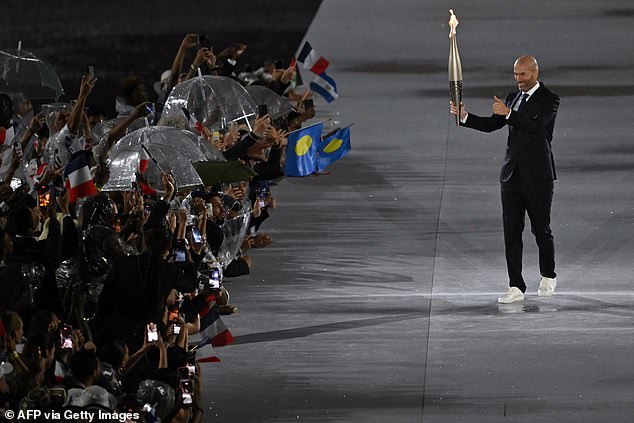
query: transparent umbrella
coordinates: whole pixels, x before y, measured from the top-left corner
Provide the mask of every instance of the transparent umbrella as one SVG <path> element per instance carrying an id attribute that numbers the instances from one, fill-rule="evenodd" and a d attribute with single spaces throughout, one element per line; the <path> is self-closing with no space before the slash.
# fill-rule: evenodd
<path id="1" fill-rule="evenodd" d="M 257 106 L 251 97 L 237 81 L 227 77 L 204 75 L 181 83 L 174 87 L 166 101 L 159 124 L 184 129 L 189 127 L 188 120 L 183 111 L 185 109 L 207 128 L 219 130 L 226 128 L 229 124 L 235 122 L 239 124 L 244 123 L 250 126 L 256 115 Z"/>
<path id="2" fill-rule="evenodd" d="M 188 131 L 169 127 L 155 126 L 141 128 L 121 138 L 113 148 L 108 161 L 110 173 L 110 178 L 103 188 L 104 191 L 112 191 L 129 190 L 135 180 L 142 159 L 149 161 L 145 176 L 151 186 L 160 186 L 162 172 L 171 173 L 174 177 L 177 188 L 189 187 L 203 185 L 203 183 L 191 162 L 210 160 L 224 160 L 221 153 L 208 143 Z"/>
<path id="3" fill-rule="evenodd" d="M 283 97 L 267 87 L 255 85 L 246 86 L 246 90 L 257 105 L 267 105 L 269 115 L 272 119 L 276 119 L 294 110 L 293 108 L 286 98 Z"/>
<path id="4" fill-rule="evenodd" d="M 59 78 L 56 72 L 50 64 L 44 60 L 37 57 L 31 52 L 19 48 L 16 50 L 10 50 L 0 51 L 0 92 L 16 93 L 20 92 L 30 99 L 52 99 L 56 100 L 62 95 L 64 91 Z"/>
<path id="5" fill-rule="evenodd" d="M 222 225 L 223 241 L 218 251 L 218 255 L 217 259 L 225 269 L 235 258 L 239 250 L 246 235 L 249 225 L 251 210 L 250 201 L 246 198 L 240 203 L 240 210 L 235 217 L 226 219 Z M 223 205 L 225 210 L 229 210 L 237 202 L 231 197 L 223 194 Z"/>
<path id="6" fill-rule="evenodd" d="M 102 121 L 98 123 L 93 127 L 92 132 L 92 137 L 95 143 L 99 143 L 103 141 L 103 140 L 113 128 L 126 119 L 126 117 L 117 117 L 112 119 Z M 144 118 L 136 118 L 128 127 L 128 133 L 140 128 L 147 126 Z"/>

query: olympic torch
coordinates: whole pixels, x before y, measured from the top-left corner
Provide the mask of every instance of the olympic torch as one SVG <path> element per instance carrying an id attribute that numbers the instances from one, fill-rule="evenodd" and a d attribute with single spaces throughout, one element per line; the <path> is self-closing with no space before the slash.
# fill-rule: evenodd
<path id="1" fill-rule="evenodd" d="M 463 82 L 462 69 L 460 58 L 457 45 L 456 34 L 456 28 L 459 22 L 454 14 L 453 10 L 449 9 L 451 14 L 449 22 L 450 30 L 449 36 L 450 40 L 450 46 L 448 68 L 448 74 L 450 93 L 450 99 L 456 107 L 458 112 L 455 117 L 457 127 L 459 123 L 461 111 L 462 93 L 462 86 Z"/>

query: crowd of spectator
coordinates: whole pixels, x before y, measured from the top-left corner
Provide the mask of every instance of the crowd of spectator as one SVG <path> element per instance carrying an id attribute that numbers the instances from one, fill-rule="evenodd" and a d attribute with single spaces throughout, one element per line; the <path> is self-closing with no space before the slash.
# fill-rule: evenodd
<path id="1" fill-rule="evenodd" d="M 259 229 L 278 205 L 270 190 L 283 177 L 287 135 L 315 115 L 310 93 L 294 91 L 295 66 L 285 67 L 270 60 L 258 68 L 238 63 L 247 46 L 239 43 L 215 54 L 202 35 L 189 34 L 184 37 L 170 69 L 149 89 L 141 78 L 132 74 L 121 81 L 121 91 L 115 100 L 117 117 L 106 117 L 101 106 L 90 102 L 90 92 L 99 81 L 90 69 L 81 77 L 79 97 L 70 102 L 38 102 L 23 93 L 0 93 L 0 179 L 0 410 L 72 410 L 73 421 L 81 420 L 81 410 L 111 412 L 110 419 L 174 422 L 201 422 L 207 406 L 201 402 L 200 348 L 211 342 L 203 331 L 219 317 L 239 311 L 230 301 L 226 280 L 250 273 L 254 265 L 250 250 L 268 246 L 274 241 Z M 250 180 L 184 189 L 176 188 L 172 174 L 162 174 L 160 186 L 152 186 L 140 168 L 129 190 L 100 192 L 110 177 L 108 156 L 118 141 L 138 127 L 160 123 L 164 104 L 174 86 L 202 74 L 228 77 L 246 85 L 263 85 L 287 99 L 295 107 L 289 114 L 273 119 L 266 115 L 218 128 L 204 128 L 199 135 L 229 160 L 237 160 L 258 174 Z M 97 194 L 74 200 L 64 172 L 77 153 L 87 154 Z M 248 227 L 229 261 L 218 257 L 228 235 L 227 225 L 238 218 Z"/>

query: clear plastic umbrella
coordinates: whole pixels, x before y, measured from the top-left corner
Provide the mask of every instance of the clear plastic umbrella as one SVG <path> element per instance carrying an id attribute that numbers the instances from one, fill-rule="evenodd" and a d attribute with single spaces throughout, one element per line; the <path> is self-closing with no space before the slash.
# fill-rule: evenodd
<path id="1" fill-rule="evenodd" d="M 226 128 L 230 123 L 235 122 L 239 124 L 244 123 L 250 126 L 256 116 L 257 106 L 251 97 L 237 81 L 227 77 L 206 75 L 193 78 L 179 84 L 173 88 L 165 104 L 159 124 L 184 129 L 189 127 L 189 122 L 183 111 L 183 107 L 204 126 L 210 129 L 220 130 Z"/>
<path id="2" fill-rule="evenodd" d="M 94 144 L 98 144 L 102 142 L 111 130 L 117 125 L 126 119 L 128 117 L 117 117 L 112 119 L 102 121 L 98 123 L 93 127 L 91 135 L 94 141 Z M 147 126 L 145 118 L 137 118 L 129 125 L 127 129 L 129 133 L 137 129 Z"/>
<path id="3" fill-rule="evenodd" d="M 104 191 L 117 191 L 130 189 L 138 171 L 142 160 L 148 160 L 148 165 L 145 176 L 151 186 L 160 186 L 162 172 L 171 173 L 174 177 L 177 188 L 198 186 L 203 184 L 198 174 L 192 165 L 192 162 L 210 160 L 224 160 L 221 153 L 208 143 L 188 131 L 169 127 L 155 126 L 141 128 L 121 138 L 113 148 L 107 163 L 110 171 L 110 178 L 103 188 Z"/>
<path id="4" fill-rule="evenodd" d="M 257 105 L 267 105 L 269 115 L 272 119 L 276 119 L 294 110 L 288 100 L 267 87 L 255 85 L 246 86 L 246 90 L 253 99 Z"/>
<path id="5" fill-rule="evenodd" d="M 230 219 L 226 218 L 222 226 L 223 242 L 218 251 L 218 255 L 217 259 L 224 269 L 234 260 L 241 246 L 247 232 L 249 225 L 251 210 L 250 201 L 246 197 L 241 203 L 241 209 L 237 216 Z M 225 210 L 230 210 L 236 201 L 231 196 L 223 195 L 223 201 Z"/>
<path id="6" fill-rule="evenodd" d="M 49 63 L 37 57 L 31 52 L 19 49 L 13 50 L 0 51 L 0 92 L 16 93 L 20 92 L 30 99 L 52 99 L 56 100 L 62 95 L 64 91 L 57 73 Z"/>

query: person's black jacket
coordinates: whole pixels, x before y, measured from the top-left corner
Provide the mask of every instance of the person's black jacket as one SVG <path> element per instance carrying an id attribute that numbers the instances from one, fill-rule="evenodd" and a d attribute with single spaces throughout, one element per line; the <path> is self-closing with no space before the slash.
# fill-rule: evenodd
<path id="1" fill-rule="evenodd" d="M 116 328 L 122 335 L 117 339 L 123 339 L 134 332 L 139 325 L 151 321 L 162 321 L 165 301 L 171 289 L 175 289 L 182 292 L 193 292 L 198 286 L 195 265 L 187 262 L 182 270 L 173 263 L 169 263 L 162 259 L 155 249 L 137 256 L 124 256 L 116 258 L 106 280 L 97 305 L 96 324 L 102 328 L 106 325 Z"/>
<path id="2" fill-rule="evenodd" d="M 23 271 L 28 270 L 31 286 L 35 289 L 33 301 L 37 309 L 46 309 L 62 315 L 63 308 L 58 294 L 55 276 L 55 272 L 61 263 L 62 255 L 62 237 L 59 222 L 55 219 L 49 219 L 48 239 L 40 241 L 33 237 L 15 237 L 13 241 L 13 252 L 7 256 L 6 263 L 9 268 L 22 267 Z"/>
<path id="3" fill-rule="evenodd" d="M 233 146 L 229 149 L 223 152 L 224 157 L 229 161 L 247 157 L 247 149 L 257 142 L 256 136 L 251 133 L 246 135 Z"/>

